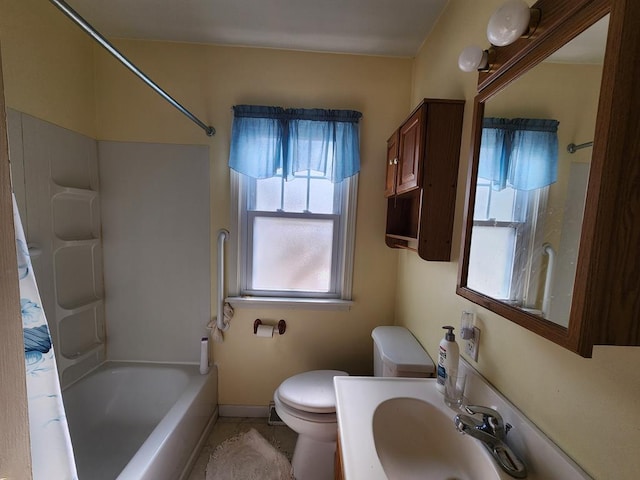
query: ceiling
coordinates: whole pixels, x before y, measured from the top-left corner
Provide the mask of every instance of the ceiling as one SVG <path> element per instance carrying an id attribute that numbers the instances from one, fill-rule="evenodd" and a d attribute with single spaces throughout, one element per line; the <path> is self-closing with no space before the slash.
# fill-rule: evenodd
<path id="1" fill-rule="evenodd" d="M 265 47 L 313 51 L 408 57 L 415 55 L 449 0 L 134 0 L 67 0 L 67 3 L 107 38 L 129 38 L 230 45 Z"/>

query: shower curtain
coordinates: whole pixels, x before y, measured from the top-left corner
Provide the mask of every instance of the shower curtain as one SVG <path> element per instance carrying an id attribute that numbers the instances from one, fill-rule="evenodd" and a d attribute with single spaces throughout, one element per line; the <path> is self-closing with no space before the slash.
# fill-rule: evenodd
<path id="1" fill-rule="evenodd" d="M 33 476 L 33 480 L 78 480 L 71 442 L 64 409 L 53 347 L 30 259 L 20 217 L 14 196 L 13 207 L 19 279 L 20 297 L 24 338 L 29 421 Z"/>

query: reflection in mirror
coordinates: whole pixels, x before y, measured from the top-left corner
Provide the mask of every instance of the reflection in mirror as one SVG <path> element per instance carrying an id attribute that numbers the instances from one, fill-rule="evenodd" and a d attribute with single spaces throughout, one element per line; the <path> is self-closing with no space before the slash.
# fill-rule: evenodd
<path id="1" fill-rule="evenodd" d="M 594 134 L 608 21 L 607 16 L 485 102 L 467 280 L 468 288 L 545 318 L 564 327 L 568 325 L 591 154 L 590 143 Z M 579 145 L 578 149 L 567 149 L 569 144 Z"/>

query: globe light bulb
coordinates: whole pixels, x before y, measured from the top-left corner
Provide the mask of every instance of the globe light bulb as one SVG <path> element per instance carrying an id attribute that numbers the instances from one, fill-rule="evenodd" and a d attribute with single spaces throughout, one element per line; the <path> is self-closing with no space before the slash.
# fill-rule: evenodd
<path id="1" fill-rule="evenodd" d="M 487 37 L 491 44 L 497 46 L 503 46 L 510 45 L 528 31 L 531 18 L 531 12 L 530 8 L 526 2 L 522 0 L 508 0 L 494 12 L 489 21 L 487 28 Z"/>
<path id="2" fill-rule="evenodd" d="M 465 72 L 472 72 L 481 69 L 487 68 L 487 63 L 488 57 L 487 53 L 477 46 L 467 46 L 461 52 L 458 59 L 458 65 L 460 69 Z"/>

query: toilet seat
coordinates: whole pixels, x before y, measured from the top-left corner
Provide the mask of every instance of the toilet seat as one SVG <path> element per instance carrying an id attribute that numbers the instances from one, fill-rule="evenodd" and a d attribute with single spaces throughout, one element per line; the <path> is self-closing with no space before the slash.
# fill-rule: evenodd
<path id="1" fill-rule="evenodd" d="M 294 415 L 304 419 L 304 414 L 309 414 L 309 421 L 319 421 L 312 419 L 320 415 L 333 414 L 335 420 L 336 401 L 333 383 L 334 376 L 348 376 L 346 372 L 335 370 L 316 370 L 295 375 L 285 380 L 277 390 L 275 395 L 288 410 Z M 293 413 L 295 411 L 300 413 Z"/>
<path id="2" fill-rule="evenodd" d="M 307 422 L 317 424 L 326 424 L 337 423 L 337 416 L 335 412 L 331 413 L 312 413 L 297 409 L 290 406 L 283 402 L 276 390 L 276 395 L 274 395 L 274 399 L 276 410 L 281 417 L 288 415 Z"/>

